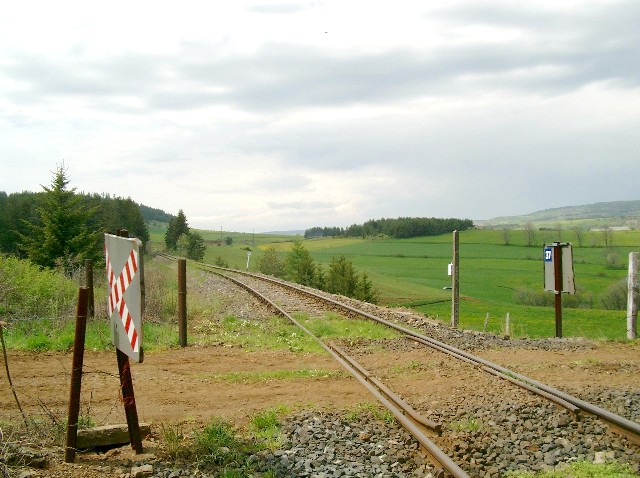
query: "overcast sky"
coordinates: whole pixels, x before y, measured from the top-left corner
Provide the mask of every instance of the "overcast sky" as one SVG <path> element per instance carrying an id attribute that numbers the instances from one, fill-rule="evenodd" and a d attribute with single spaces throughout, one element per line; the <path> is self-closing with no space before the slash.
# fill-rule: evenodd
<path id="1" fill-rule="evenodd" d="M 175 214 L 183 208 L 191 227 L 255 232 L 349 225 L 380 217 L 427 216 L 479 219 L 522 214 L 542 209 L 607 201 L 640 199 L 640 0 L 423 1 L 302 1 L 290 2 L 228 1 L 43 2 L 21 0 L 4 4 L 0 16 L 0 192 L 37 191 L 51 182 L 53 170 L 64 161 L 72 186 L 83 192 L 111 193 Z"/>

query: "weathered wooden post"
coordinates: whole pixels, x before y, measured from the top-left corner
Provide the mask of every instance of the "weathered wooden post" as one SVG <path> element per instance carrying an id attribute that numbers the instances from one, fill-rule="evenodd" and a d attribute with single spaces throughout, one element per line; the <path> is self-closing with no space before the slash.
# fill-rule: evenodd
<path id="1" fill-rule="evenodd" d="M 511 313 L 507 312 L 505 320 L 505 329 L 504 338 L 505 340 L 509 340 L 510 338 L 510 314 Z"/>
<path id="2" fill-rule="evenodd" d="M 71 463 L 75 461 L 77 435 L 78 429 L 78 421 L 80 409 L 80 401 L 84 351 L 85 347 L 86 325 L 88 297 L 88 288 L 79 288 L 76 318 L 76 323 L 72 364 L 70 394 L 66 439 L 65 460 L 66 463 Z"/>
<path id="3" fill-rule="evenodd" d="M 178 259 L 178 305 L 179 339 L 179 344 L 182 348 L 187 346 L 187 302 L 186 297 L 187 293 L 186 286 L 186 259 Z"/>
<path id="4" fill-rule="evenodd" d="M 555 308 L 555 316 L 556 338 L 562 338 L 562 301 L 563 279 L 562 254 L 560 242 L 555 242 L 553 247 L 554 261 L 554 272 L 555 302 L 554 300 Z"/>
<path id="5" fill-rule="evenodd" d="M 628 282 L 627 324 L 627 338 L 632 340 L 637 338 L 637 320 L 639 289 L 640 289 L 638 273 L 639 266 L 638 262 L 639 252 L 629 252 L 629 259 Z"/>
<path id="6" fill-rule="evenodd" d="M 93 265 L 93 261 L 90 259 L 85 259 L 85 286 L 88 290 L 87 317 L 92 319 L 95 315 L 94 288 Z"/>
<path id="7" fill-rule="evenodd" d="M 487 312 L 484 320 L 483 331 L 483 333 L 486 333 L 488 327 L 489 317 L 490 316 L 489 312 Z"/>
<path id="8" fill-rule="evenodd" d="M 453 327 L 458 327 L 459 319 L 459 241 L 458 232 L 456 229 L 453 233 L 453 252 L 452 275 L 452 302 L 451 325 Z"/>

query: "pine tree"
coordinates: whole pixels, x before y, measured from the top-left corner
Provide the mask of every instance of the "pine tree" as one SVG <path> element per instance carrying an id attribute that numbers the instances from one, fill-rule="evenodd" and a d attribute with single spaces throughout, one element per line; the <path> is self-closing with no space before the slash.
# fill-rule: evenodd
<path id="1" fill-rule="evenodd" d="M 338 258 L 333 257 L 329 265 L 329 269 L 326 280 L 326 287 L 328 292 L 344 295 L 348 297 L 354 297 L 358 281 L 358 277 L 352 262 L 342 256 Z"/>
<path id="2" fill-rule="evenodd" d="M 179 237 L 184 234 L 187 235 L 189 234 L 189 228 L 186 217 L 182 209 L 180 209 L 177 216 L 171 219 L 168 226 L 167 230 L 165 234 L 165 244 L 168 250 L 175 250 L 177 246 Z"/>
<path id="3" fill-rule="evenodd" d="M 67 171 L 63 164 L 59 166 L 49 187 L 43 186 L 44 192 L 42 205 L 37 208 L 38 221 L 34 222 L 23 221 L 29 233 L 20 233 L 20 248 L 24 251 L 31 261 L 43 267 L 51 268 L 62 265 L 67 273 L 83 263 L 85 259 L 98 259 L 100 251 L 100 232 L 89 226 L 89 219 L 97 211 L 85 207 L 81 197 L 75 194 L 75 188 L 68 189 L 69 180 L 67 176 Z"/>
<path id="4" fill-rule="evenodd" d="M 195 232 L 190 232 L 188 235 L 188 239 L 186 253 L 187 258 L 197 261 L 201 261 L 204 257 L 206 248 L 203 238 L 199 233 Z"/>
<path id="5" fill-rule="evenodd" d="M 359 300 L 375 304 L 377 304 L 379 299 L 379 294 L 378 290 L 374 287 L 372 283 L 369 279 L 366 273 L 362 273 L 358 280 L 355 297 Z"/>
<path id="6" fill-rule="evenodd" d="M 296 240 L 293 244 L 292 248 L 287 255 L 286 260 L 286 264 L 287 274 L 290 280 L 303 285 L 312 286 L 316 286 L 316 268 L 314 262 L 309 253 L 300 240 Z"/>
<path id="7" fill-rule="evenodd" d="M 285 276 L 285 263 L 279 258 L 275 247 L 269 246 L 265 251 L 261 258 L 258 261 L 258 270 L 265 274 L 281 278 Z"/>

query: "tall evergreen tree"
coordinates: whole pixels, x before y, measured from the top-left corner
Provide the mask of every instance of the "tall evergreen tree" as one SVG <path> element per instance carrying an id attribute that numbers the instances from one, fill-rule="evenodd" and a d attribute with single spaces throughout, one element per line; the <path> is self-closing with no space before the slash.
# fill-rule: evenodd
<path id="1" fill-rule="evenodd" d="M 315 264 L 307 249 L 304 246 L 300 240 L 296 240 L 286 257 L 286 263 L 287 275 L 290 280 L 303 285 L 312 286 L 312 287 L 316 285 L 316 269 Z"/>
<path id="2" fill-rule="evenodd" d="M 351 261 L 342 256 L 338 258 L 333 257 L 330 263 L 326 281 L 326 288 L 328 292 L 339 294 L 349 297 L 354 297 L 355 295 L 358 282 L 358 277 L 355 269 Z"/>
<path id="3" fill-rule="evenodd" d="M 88 225 L 90 217 L 95 214 L 95 210 L 86 208 L 83 204 L 82 198 L 75 194 L 75 188 L 68 189 L 69 180 L 67 176 L 67 171 L 63 164 L 57 168 L 50 187 L 43 186 L 44 192 L 42 205 L 36 209 L 39 221 L 35 222 L 28 222 L 23 220 L 27 228 L 28 233 L 19 233 L 20 241 L 20 248 L 24 251 L 31 261 L 41 266 L 51 268 L 61 264 L 67 273 L 82 264 L 86 258 L 97 259 L 100 252 L 100 232 Z"/>
<path id="4" fill-rule="evenodd" d="M 188 239 L 186 251 L 187 258 L 197 261 L 201 261 L 204 257 L 206 250 L 206 246 L 203 237 L 199 233 L 191 231 L 188 235 Z"/>
<path id="5" fill-rule="evenodd" d="M 189 234 L 189 228 L 186 217 L 182 209 L 180 209 L 177 216 L 171 219 L 165 234 L 165 244 L 168 250 L 175 250 L 177 246 L 179 237 L 184 234 L 187 235 Z"/>
<path id="6" fill-rule="evenodd" d="M 284 261 L 280 259 L 274 246 L 269 246 L 267 248 L 262 256 L 258 261 L 258 270 L 263 273 L 266 274 L 281 278 L 285 276 L 285 265 Z"/>

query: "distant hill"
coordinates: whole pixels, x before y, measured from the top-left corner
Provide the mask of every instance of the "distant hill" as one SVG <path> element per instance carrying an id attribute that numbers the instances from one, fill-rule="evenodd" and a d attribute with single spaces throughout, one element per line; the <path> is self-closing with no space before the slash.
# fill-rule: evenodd
<path id="1" fill-rule="evenodd" d="M 640 200 L 628 201 L 602 202 L 586 205 L 562 207 L 542 210 L 519 216 L 509 216 L 499 217 L 484 221 L 474 221 L 478 225 L 488 227 L 497 227 L 509 225 L 514 226 L 520 226 L 530 222 L 538 225 L 553 224 L 568 222 L 574 223 L 578 222 L 588 226 L 611 226 L 637 228 L 640 223 Z"/>

